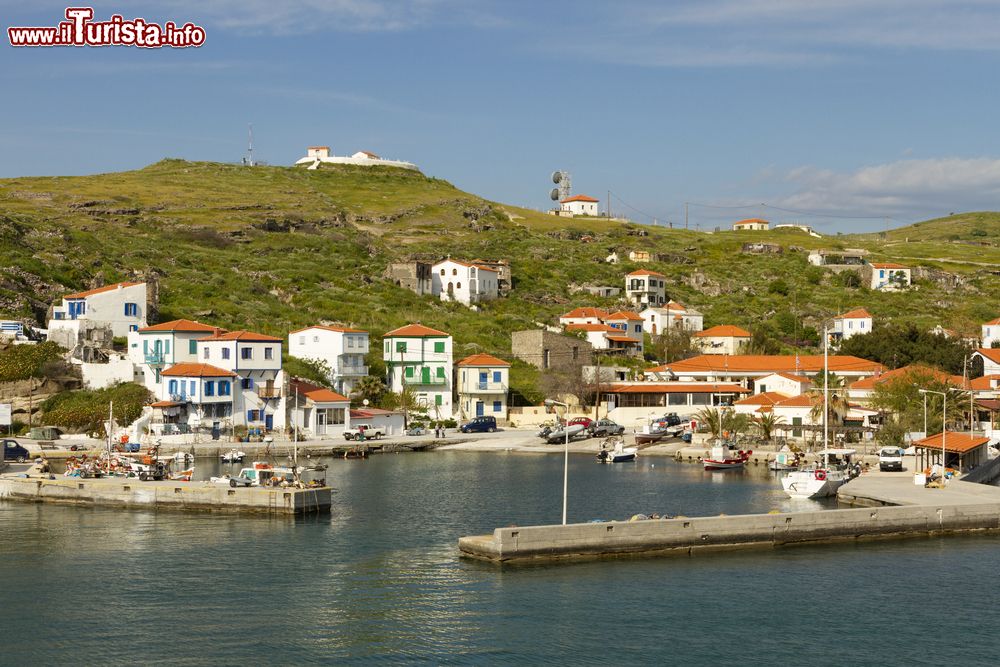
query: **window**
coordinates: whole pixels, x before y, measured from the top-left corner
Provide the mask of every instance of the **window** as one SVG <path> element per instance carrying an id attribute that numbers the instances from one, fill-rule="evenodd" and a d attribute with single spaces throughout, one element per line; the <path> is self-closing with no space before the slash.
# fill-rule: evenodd
<path id="1" fill-rule="evenodd" d="M 345 408 L 332 408 L 328 410 L 328 424 L 345 424 Z"/>
<path id="2" fill-rule="evenodd" d="M 264 348 L 264 359 L 267 360 L 272 360 L 273 358 L 273 348 L 271 347 L 268 347 Z"/>
<path id="3" fill-rule="evenodd" d="M 573 360 L 577 360 L 579 355 L 579 350 L 578 346 L 574 346 L 572 349 L 572 356 Z M 548 359 L 546 356 L 546 367 L 548 367 Z"/>
<path id="4" fill-rule="evenodd" d="M 462 283 L 458 282 L 456 284 L 456 289 L 461 289 L 461 284 Z"/>
<path id="5" fill-rule="evenodd" d="M 388 355 L 390 351 L 390 344 L 387 340 L 385 343 L 385 354 Z"/>
<path id="6" fill-rule="evenodd" d="M 205 381 L 204 386 L 204 396 L 215 396 L 215 381 Z"/>
<path id="7" fill-rule="evenodd" d="M 174 395 L 178 393 L 177 388 L 178 390 L 178 384 L 177 380 L 171 379 L 168 384 L 168 394 Z"/>
<path id="8" fill-rule="evenodd" d="M 407 343 L 404 341 L 397 341 L 395 347 L 397 353 L 406 353 L 407 349 Z"/>
<path id="9" fill-rule="evenodd" d="M 446 274 L 446 272 L 444 268 L 440 269 L 440 274 L 441 276 L 445 276 Z"/>
<path id="10" fill-rule="evenodd" d="M 210 349 L 206 346 L 203 350 L 203 358 L 205 359 L 209 359 L 210 357 Z"/>
<path id="11" fill-rule="evenodd" d="M 166 339 L 164 342 L 163 352 L 166 356 L 170 354 L 170 339 Z"/>
<path id="12" fill-rule="evenodd" d="M 441 394 L 437 394 L 436 396 L 435 394 L 435 406 L 439 406 L 443 405 L 443 397 Z"/>
<path id="13" fill-rule="evenodd" d="M 636 324 L 634 327 L 634 331 L 637 333 L 641 333 L 642 329 L 642 327 L 640 324 Z"/>
<path id="14" fill-rule="evenodd" d="M 445 376 L 445 371 L 444 367 L 438 367 L 436 373 L 437 377 L 442 378 L 446 377 Z"/>
<path id="15" fill-rule="evenodd" d="M 409 366 L 404 369 L 404 374 L 406 378 L 412 378 L 414 374 L 414 368 Z"/>
<path id="16" fill-rule="evenodd" d="M 494 401 L 493 404 L 493 412 L 498 412 L 496 413 L 502 412 L 502 402 L 500 401 Z"/>
<path id="17" fill-rule="evenodd" d="M 300 335 L 299 338 L 299 343 L 300 345 L 304 345 L 306 341 L 305 340 L 306 337 L 304 335 Z M 316 337 L 314 335 L 314 343 Z"/>
<path id="18" fill-rule="evenodd" d="M 129 325 L 129 332 L 137 331 L 138 330 L 138 326 L 136 325 Z"/>
<path id="19" fill-rule="evenodd" d="M 494 371 L 493 374 L 493 382 L 498 383 L 502 382 L 502 372 L 500 371 Z"/>
<path id="20" fill-rule="evenodd" d="M 228 360 L 230 357 L 230 349 L 227 347 L 223 347 L 221 350 L 221 358 L 224 360 Z"/>
<path id="21" fill-rule="evenodd" d="M 127 317 L 137 317 L 138 313 L 137 303 L 124 303 L 124 315 Z"/>
<path id="22" fill-rule="evenodd" d="M 219 380 L 218 383 L 218 396 L 231 396 L 231 386 L 229 381 L 225 380 Z"/>
<path id="23" fill-rule="evenodd" d="M 434 353 L 445 353 L 445 344 L 442 340 L 434 343 Z"/>
<path id="24" fill-rule="evenodd" d="M 196 395 L 196 386 L 197 384 L 195 380 L 190 380 L 189 383 L 189 393 L 192 397 Z"/>
<path id="25" fill-rule="evenodd" d="M 355 340 L 353 336 L 347 336 L 347 345 L 350 349 L 355 347 Z"/>
<path id="26" fill-rule="evenodd" d="M 259 421 L 259 417 L 260 411 L 255 409 L 247 410 L 247 418 L 248 422 L 254 422 Z"/>
<path id="27" fill-rule="evenodd" d="M 198 354 L 197 353 L 197 342 L 196 340 L 192 340 L 190 341 L 189 342 L 189 354 L 194 355 Z"/>
<path id="28" fill-rule="evenodd" d="M 241 359 L 248 360 L 252 359 L 252 347 L 245 347 L 241 349 Z"/>
<path id="29" fill-rule="evenodd" d="M 252 378 L 242 378 L 241 385 L 242 389 L 253 389 L 254 383 Z"/>
<path id="30" fill-rule="evenodd" d="M 457 269 L 453 268 L 452 271 L 452 275 L 455 276 L 457 275 Z"/>
<path id="31" fill-rule="evenodd" d="M 155 383 L 159 384 L 161 380 L 161 372 L 159 369 L 155 369 Z"/>

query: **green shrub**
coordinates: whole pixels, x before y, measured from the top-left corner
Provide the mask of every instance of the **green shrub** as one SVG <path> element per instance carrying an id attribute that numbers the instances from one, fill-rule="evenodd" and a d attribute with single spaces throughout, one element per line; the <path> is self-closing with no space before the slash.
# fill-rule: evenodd
<path id="1" fill-rule="evenodd" d="M 0 352 L 0 381 L 11 381 L 24 380 L 34 377 L 41 377 L 64 370 L 62 363 L 64 351 L 59 345 L 53 342 L 44 342 L 36 345 L 14 345 Z"/>
<path id="2" fill-rule="evenodd" d="M 92 432 L 101 431 L 109 413 L 109 405 L 113 403 L 113 415 L 116 422 L 123 427 L 138 419 L 143 407 L 151 401 L 151 394 L 142 386 L 131 383 L 123 383 L 112 387 L 98 390 L 82 390 L 61 392 L 45 400 L 41 405 L 45 423 L 61 427 L 68 431 L 83 432 Z"/>

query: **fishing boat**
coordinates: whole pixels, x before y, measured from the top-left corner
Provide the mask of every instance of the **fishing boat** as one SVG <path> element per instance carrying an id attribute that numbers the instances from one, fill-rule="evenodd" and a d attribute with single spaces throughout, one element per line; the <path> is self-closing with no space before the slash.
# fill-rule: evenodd
<path id="1" fill-rule="evenodd" d="M 242 463 L 246 455 L 245 452 L 233 448 L 227 452 L 221 454 L 220 458 L 223 463 Z"/>
<path id="2" fill-rule="evenodd" d="M 769 461 L 768 468 L 773 471 L 793 471 L 799 469 L 801 462 L 798 454 L 791 452 L 778 452 L 773 460 Z"/>
<path id="3" fill-rule="evenodd" d="M 743 468 L 752 453 L 752 450 L 733 450 L 726 442 L 712 447 L 709 458 L 702 459 L 705 470 L 730 470 Z"/>
<path id="4" fill-rule="evenodd" d="M 597 455 L 597 460 L 602 463 L 616 463 L 634 461 L 637 457 L 638 447 L 625 447 L 623 438 L 619 436 L 608 438 L 602 443 L 601 448 Z"/>
<path id="5" fill-rule="evenodd" d="M 635 443 L 638 445 L 652 444 L 666 437 L 667 431 L 663 424 L 657 419 L 652 421 L 644 420 L 644 424 L 638 430 L 634 430 Z"/>
<path id="6" fill-rule="evenodd" d="M 585 426 L 581 424 L 573 424 L 566 426 L 560 426 L 549 433 L 546 437 L 546 441 L 550 444 L 556 444 L 570 440 L 585 431 Z"/>
<path id="7" fill-rule="evenodd" d="M 860 471 L 856 464 L 852 465 L 851 456 L 857 452 L 852 449 L 828 448 L 821 451 L 822 463 L 790 472 L 782 480 L 783 489 L 790 497 L 812 499 L 835 495 L 840 487 L 858 475 Z"/>

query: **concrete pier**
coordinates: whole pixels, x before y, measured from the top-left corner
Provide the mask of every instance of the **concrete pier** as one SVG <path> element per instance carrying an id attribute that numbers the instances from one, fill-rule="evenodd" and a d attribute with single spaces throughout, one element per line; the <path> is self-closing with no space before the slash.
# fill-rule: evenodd
<path id="1" fill-rule="evenodd" d="M 863 509 L 853 509 L 670 519 L 498 528 L 488 535 L 463 537 L 459 541 L 461 556 L 500 563 L 551 560 L 572 560 L 635 555 L 692 555 L 699 552 L 753 548 L 771 548 L 794 544 L 937 535 L 963 532 L 1000 530 L 1000 489 L 955 480 L 945 489 L 926 489 L 914 486 L 912 475 L 905 475 L 885 484 L 886 478 L 871 477 L 851 489 L 852 482 L 844 487 L 851 502 L 870 506 Z"/>
<path id="2" fill-rule="evenodd" d="M 8 474 L 0 476 L 0 499 L 29 502 L 153 509 L 160 510 L 202 511 L 267 515 L 293 515 L 330 512 L 332 491 L 328 486 L 306 489 L 259 487 L 245 487 L 237 488 L 206 482 L 150 481 L 144 482 L 134 478 L 119 478 L 83 479 L 72 477 L 19 476 Z"/>

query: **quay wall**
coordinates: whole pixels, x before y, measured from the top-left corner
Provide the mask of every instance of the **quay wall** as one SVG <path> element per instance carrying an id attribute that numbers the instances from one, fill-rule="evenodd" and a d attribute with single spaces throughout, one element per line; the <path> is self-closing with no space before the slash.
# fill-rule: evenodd
<path id="1" fill-rule="evenodd" d="M 332 491 L 329 487 L 311 489 L 293 489 L 248 487 L 237 488 L 201 482 L 141 481 L 134 479 L 100 479 L 17 477 L 9 475 L 0 477 L 0 499 L 31 502 L 155 509 L 282 515 L 330 512 Z"/>
<path id="2" fill-rule="evenodd" d="M 1000 503 L 978 503 L 969 505 L 905 506 L 785 513 L 578 524 L 498 528 L 490 535 L 460 538 L 459 547 L 463 556 L 499 562 L 605 557 L 626 555 L 691 554 L 701 551 L 778 546 L 800 543 L 837 541 L 870 538 L 914 536 L 964 531 L 1000 529 Z"/>

